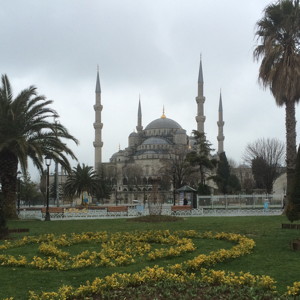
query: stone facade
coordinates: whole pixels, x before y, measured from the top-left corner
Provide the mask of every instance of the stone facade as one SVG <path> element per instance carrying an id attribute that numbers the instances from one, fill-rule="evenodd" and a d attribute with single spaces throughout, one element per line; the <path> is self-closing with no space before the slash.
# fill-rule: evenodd
<path id="1" fill-rule="evenodd" d="M 128 138 L 128 147 L 113 154 L 108 163 L 103 163 L 97 154 L 102 146 L 101 133 L 97 132 L 101 127 L 95 127 L 95 141 L 99 140 L 100 143 L 94 143 L 95 149 L 95 167 L 100 173 L 102 168 L 111 185 L 113 191 L 110 202 L 122 203 L 145 202 L 149 197 L 153 197 L 153 188 L 158 185 L 159 196 L 164 201 L 172 201 L 174 191 L 170 177 L 167 181 L 164 175 L 169 161 L 176 159 L 178 155 L 185 153 L 192 147 L 193 141 L 187 134 L 185 129 L 175 121 L 166 117 L 164 110 L 161 117 L 151 122 L 143 129 L 141 103 L 139 100 L 136 131 L 131 133 Z M 204 104 L 205 98 L 203 94 L 203 85 L 202 62 L 200 61 L 198 84 L 198 94 L 196 98 L 197 107 L 196 126 L 197 130 L 204 133 L 204 124 L 205 120 L 204 111 Z M 223 115 L 220 116 L 220 108 L 219 111 L 219 135 L 218 139 L 220 148 L 223 149 Z M 98 106 L 101 93 L 99 79 L 97 73 L 96 96 L 96 104 Z M 102 107 L 96 111 L 96 123 L 100 123 Z M 170 173 L 173 170 L 166 170 Z M 220 132 L 222 133 L 221 139 Z"/>

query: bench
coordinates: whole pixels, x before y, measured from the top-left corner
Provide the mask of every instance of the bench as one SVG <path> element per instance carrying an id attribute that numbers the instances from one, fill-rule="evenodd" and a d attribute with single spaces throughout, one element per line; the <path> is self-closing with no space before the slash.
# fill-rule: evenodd
<path id="1" fill-rule="evenodd" d="M 128 207 L 126 206 L 111 206 L 107 207 L 107 212 L 128 212 Z"/>
<path id="2" fill-rule="evenodd" d="M 177 206 L 173 206 L 172 205 L 171 210 L 175 212 L 176 211 L 188 211 L 192 209 L 193 208 L 189 205 L 175 205 Z"/>
<path id="3" fill-rule="evenodd" d="M 192 206 L 188 205 L 174 205 L 176 206 L 171 206 L 171 214 L 174 215 L 190 215 L 192 212 Z"/>
<path id="4" fill-rule="evenodd" d="M 64 213 L 64 208 L 62 207 L 49 207 L 49 213 Z M 46 207 L 42 207 L 44 208 L 41 208 L 41 211 L 43 214 L 46 213 Z"/>

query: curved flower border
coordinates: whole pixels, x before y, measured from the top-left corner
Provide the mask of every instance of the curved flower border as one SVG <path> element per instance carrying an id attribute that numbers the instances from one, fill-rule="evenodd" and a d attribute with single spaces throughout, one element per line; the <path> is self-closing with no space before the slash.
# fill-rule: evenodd
<path id="1" fill-rule="evenodd" d="M 192 230 L 186 231 L 178 231 L 171 233 L 167 230 L 163 231 L 155 231 L 128 233 L 117 233 L 110 236 L 105 232 L 73 234 L 69 237 L 65 235 L 58 237 L 51 235 L 45 235 L 38 237 L 26 237 L 14 243 L 7 242 L 0 246 L 0 250 L 8 249 L 32 243 L 40 243 L 39 251 L 53 259 L 63 261 L 70 258 L 69 253 L 58 248 L 60 246 L 70 246 L 77 243 L 92 241 L 102 242 L 102 248 L 113 253 L 118 252 L 120 255 L 120 249 L 114 248 L 115 242 L 126 236 L 125 240 L 130 241 L 134 246 L 136 254 L 143 255 L 147 254 L 147 259 L 152 260 L 161 257 L 178 255 L 182 253 L 196 250 L 191 238 L 221 239 L 236 243 L 231 249 L 220 249 L 216 251 L 212 251 L 207 255 L 201 254 L 192 259 L 179 264 L 164 267 L 154 266 L 153 268 L 147 267 L 136 273 L 117 273 L 101 278 L 96 278 L 92 281 L 78 287 L 62 286 L 55 292 L 44 292 L 37 294 L 33 291 L 29 292 L 29 300 L 48 299 L 73 299 L 77 297 L 85 297 L 100 293 L 106 290 L 125 288 L 129 286 L 136 286 L 147 283 L 162 280 L 172 280 L 180 282 L 187 282 L 192 279 L 213 284 L 236 285 L 243 285 L 260 288 L 267 291 L 276 291 L 275 282 L 270 276 L 256 276 L 245 272 L 236 273 L 219 270 L 205 269 L 220 262 L 250 253 L 256 244 L 253 240 L 239 234 L 206 232 L 202 234 Z M 18 259 L 11 256 L 4 258 L 0 256 L 1 264 L 20 266 L 30 265 L 40 268 L 44 268 L 45 261 L 41 261 L 41 266 L 37 262 L 29 263 L 22 257 Z M 91 259 L 91 254 L 84 251 L 70 261 L 77 262 L 76 268 L 91 265 L 85 261 Z M 287 296 L 295 296 L 300 294 L 300 282 L 296 282 L 292 287 L 288 287 Z M 150 243 L 173 245 L 168 249 L 163 248 L 151 251 Z M 115 264 L 108 257 L 107 263 Z M 129 262 L 125 258 L 123 263 Z M 65 264 L 62 269 L 66 268 Z"/>

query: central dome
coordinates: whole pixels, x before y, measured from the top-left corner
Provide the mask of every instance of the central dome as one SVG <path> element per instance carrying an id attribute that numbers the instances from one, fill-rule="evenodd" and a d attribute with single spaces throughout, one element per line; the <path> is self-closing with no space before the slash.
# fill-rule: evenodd
<path id="1" fill-rule="evenodd" d="M 145 130 L 152 129 L 182 129 L 182 127 L 175 121 L 171 119 L 167 118 L 160 118 L 151 122 L 146 126 Z"/>

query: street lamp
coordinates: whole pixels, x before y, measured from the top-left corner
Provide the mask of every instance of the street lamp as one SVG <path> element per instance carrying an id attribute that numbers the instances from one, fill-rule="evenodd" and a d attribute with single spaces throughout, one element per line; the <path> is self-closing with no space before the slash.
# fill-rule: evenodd
<path id="1" fill-rule="evenodd" d="M 57 207 L 59 207 L 59 190 L 58 173 L 58 163 L 59 162 L 55 161 L 55 192 L 55 198 Z M 58 134 L 57 129 L 59 122 L 58 120 L 57 120 L 59 116 L 58 115 L 54 117 L 55 127 L 55 133 L 56 141 L 58 138 Z"/>
<path id="2" fill-rule="evenodd" d="M 48 155 L 45 157 L 46 167 L 47 165 L 47 170 L 46 187 L 46 210 L 45 221 L 50 221 L 49 204 L 49 168 L 51 164 L 51 159 Z"/>
<path id="3" fill-rule="evenodd" d="M 21 173 L 19 170 L 17 173 L 17 213 L 19 216 L 20 212 L 20 205 L 21 189 L 21 179 L 20 175 Z"/>

